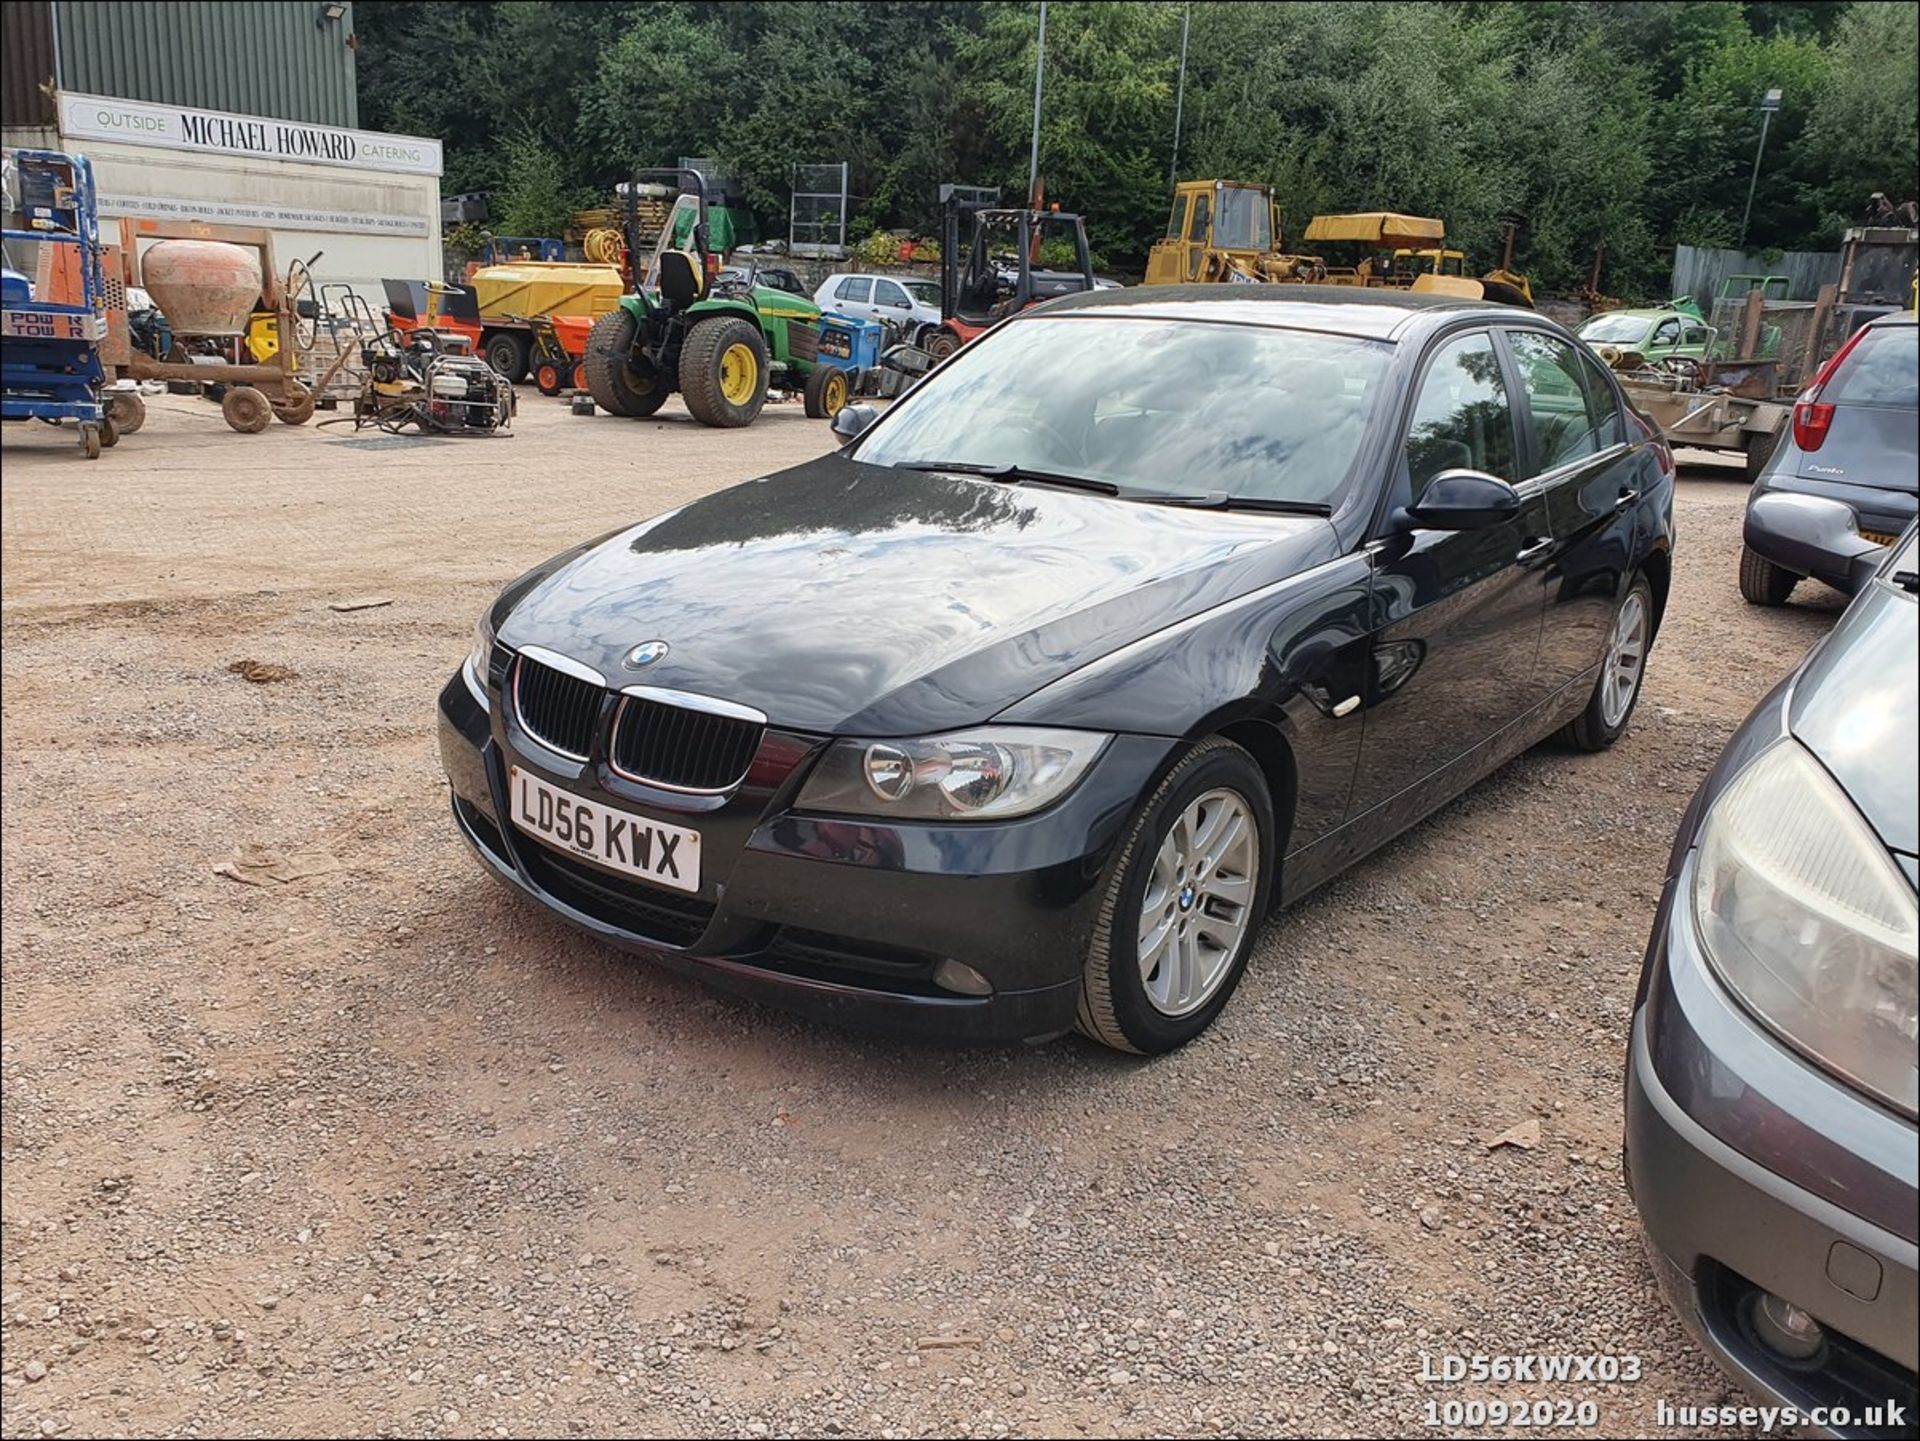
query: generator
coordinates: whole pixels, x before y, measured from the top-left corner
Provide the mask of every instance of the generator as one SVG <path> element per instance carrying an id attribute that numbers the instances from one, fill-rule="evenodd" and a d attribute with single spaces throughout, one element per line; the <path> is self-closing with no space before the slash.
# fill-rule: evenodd
<path id="1" fill-rule="evenodd" d="M 370 425 L 396 435 L 411 427 L 424 434 L 456 436 L 490 436 L 508 433 L 516 404 L 511 384 L 484 360 L 472 354 L 470 341 L 464 336 L 422 328 L 404 332 L 390 330 L 366 343 L 362 350 L 363 387 L 351 417 L 356 431 Z"/>
<path id="2" fill-rule="evenodd" d="M 807 376 L 803 394 L 808 417 L 832 419 L 855 395 L 893 399 L 904 389 L 910 377 L 883 362 L 889 346 L 888 328 L 879 322 L 829 312 L 822 314 L 815 369 Z"/>

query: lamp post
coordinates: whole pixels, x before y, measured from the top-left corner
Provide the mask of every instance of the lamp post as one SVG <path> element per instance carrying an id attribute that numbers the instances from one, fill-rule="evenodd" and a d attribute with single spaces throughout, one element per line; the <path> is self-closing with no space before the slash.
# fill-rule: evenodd
<path id="1" fill-rule="evenodd" d="M 1030 151 L 1029 205 L 1038 204 L 1038 161 L 1044 73 L 1044 54 L 1047 8 L 1046 0 L 1040 0 L 1031 153 Z"/>
<path id="2" fill-rule="evenodd" d="M 1173 129 L 1172 156 L 1170 160 L 1169 183 L 1171 189 L 1177 186 L 1178 157 L 1188 48 L 1188 32 L 1191 8 L 1190 4 L 1183 8 L 1181 48 L 1176 95 L 1176 110 Z"/>
<path id="3" fill-rule="evenodd" d="M 1739 248 L 1744 250 L 1746 242 L 1752 207 L 1771 115 L 1780 109 L 1782 96 L 1781 88 L 1771 88 L 1766 91 L 1760 104 L 1762 124 L 1740 231 Z"/>

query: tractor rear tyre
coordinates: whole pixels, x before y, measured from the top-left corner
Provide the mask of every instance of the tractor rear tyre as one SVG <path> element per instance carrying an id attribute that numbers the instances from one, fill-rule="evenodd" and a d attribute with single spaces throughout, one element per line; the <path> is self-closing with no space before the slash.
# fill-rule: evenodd
<path id="1" fill-rule="evenodd" d="M 957 334 L 943 326 L 933 330 L 929 335 L 923 348 L 936 361 L 942 361 L 957 352 L 962 343 Z"/>
<path id="2" fill-rule="evenodd" d="M 626 309 L 617 307 L 596 320 L 589 334 L 583 365 L 586 387 L 599 407 L 618 417 L 639 418 L 654 414 L 671 392 L 668 383 L 643 359 L 636 361 L 632 354 L 638 323 Z"/>
<path id="3" fill-rule="evenodd" d="M 255 434 L 264 431 L 272 423 L 273 411 L 267 398 L 259 389 L 243 385 L 227 386 L 220 403 L 225 420 L 234 431 L 245 434 Z"/>
<path id="4" fill-rule="evenodd" d="M 832 420 L 847 403 L 850 392 L 846 371 L 836 366 L 818 364 L 806 377 L 803 393 L 805 414 L 811 418 Z"/>
<path id="5" fill-rule="evenodd" d="M 724 316 L 695 323 L 683 343 L 679 367 L 680 389 L 689 412 L 704 425 L 734 429 L 749 424 L 761 411 L 767 395 L 769 367 L 768 350 L 759 325 L 742 318 Z"/>
<path id="6" fill-rule="evenodd" d="M 147 413 L 143 397 L 136 391 L 114 391 L 105 398 L 104 406 L 106 415 L 113 419 L 121 435 L 128 435 L 137 432 L 144 425 Z"/>

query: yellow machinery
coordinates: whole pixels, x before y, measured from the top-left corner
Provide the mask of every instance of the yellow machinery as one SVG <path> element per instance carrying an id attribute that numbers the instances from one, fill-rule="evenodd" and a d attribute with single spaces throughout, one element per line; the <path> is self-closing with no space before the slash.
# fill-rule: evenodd
<path id="1" fill-rule="evenodd" d="M 1304 232 L 1306 242 L 1343 246 L 1349 253 L 1361 252 L 1356 265 L 1324 267 L 1314 278 L 1324 284 L 1405 289 L 1531 306 L 1532 298 L 1529 280 L 1510 270 L 1513 230 L 1507 229 L 1506 260 L 1502 267 L 1476 279 L 1468 274 L 1464 252 L 1446 247 L 1444 221 L 1386 211 L 1315 216 Z"/>
<path id="2" fill-rule="evenodd" d="M 608 264 L 521 261 L 477 267 L 471 274 L 470 281 L 481 318 L 576 315 L 594 318 L 613 310 L 625 288 L 618 267 Z"/>
<path id="3" fill-rule="evenodd" d="M 1367 287 L 1390 286 L 1405 288 L 1412 285 L 1413 271 L 1400 272 L 1394 261 L 1400 254 L 1429 253 L 1444 257 L 1445 226 L 1440 220 L 1388 212 L 1366 212 L 1316 216 L 1309 222 L 1303 237 L 1308 244 L 1339 246 L 1350 253 L 1356 249 L 1366 252 L 1354 265 L 1326 265 L 1317 280 L 1324 284 Z"/>
<path id="4" fill-rule="evenodd" d="M 1144 284 L 1155 285 L 1201 282 L 1258 283 L 1284 279 L 1308 278 L 1302 269 L 1312 266 L 1312 258 L 1281 254 L 1281 217 L 1267 185 L 1241 181 L 1197 180 L 1177 184 L 1167 232 L 1151 249 Z"/>

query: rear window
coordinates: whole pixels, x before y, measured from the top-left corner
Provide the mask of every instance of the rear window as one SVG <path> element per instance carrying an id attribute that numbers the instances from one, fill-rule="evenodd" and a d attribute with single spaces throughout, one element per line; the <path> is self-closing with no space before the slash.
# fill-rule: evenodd
<path id="1" fill-rule="evenodd" d="M 1874 327 L 1861 336 L 1823 389 L 1819 399 L 1834 404 L 1909 410 L 1920 409 L 1920 327 L 1909 325 Z"/>

